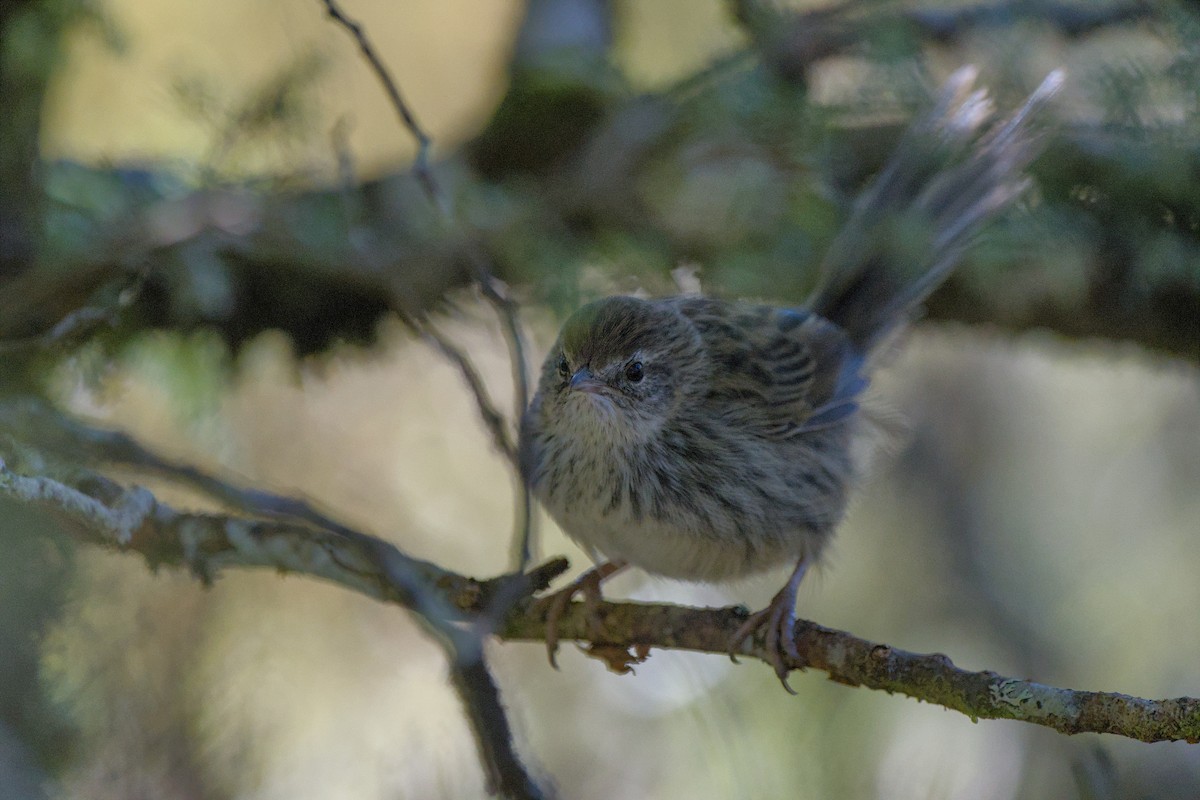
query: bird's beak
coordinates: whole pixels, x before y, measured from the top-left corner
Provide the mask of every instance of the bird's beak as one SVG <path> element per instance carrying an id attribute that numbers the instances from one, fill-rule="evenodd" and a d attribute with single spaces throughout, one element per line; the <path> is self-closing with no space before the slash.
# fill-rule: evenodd
<path id="1" fill-rule="evenodd" d="M 568 385 L 570 389 L 595 394 L 600 393 L 604 387 L 603 383 L 595 379 L 590 369 L 584 367 L 576 371 L 570 379 Z"/>

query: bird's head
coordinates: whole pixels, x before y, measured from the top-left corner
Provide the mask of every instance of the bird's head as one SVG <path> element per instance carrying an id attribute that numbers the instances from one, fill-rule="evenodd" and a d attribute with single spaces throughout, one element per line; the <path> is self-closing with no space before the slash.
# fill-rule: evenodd
<path id="1" fill-rule="evenodd" d="M 544 365 L 539 388 L 546 411 L 555 416 L 557 425 L 581 426 L 583 431 L 638 441 L 658 431 L 697 383 L 703 380 L 707 366 L 697 331 L 676 309 L 664 303 L 622 296 L 606 298 L 581 307 L 567 320 Z"/>

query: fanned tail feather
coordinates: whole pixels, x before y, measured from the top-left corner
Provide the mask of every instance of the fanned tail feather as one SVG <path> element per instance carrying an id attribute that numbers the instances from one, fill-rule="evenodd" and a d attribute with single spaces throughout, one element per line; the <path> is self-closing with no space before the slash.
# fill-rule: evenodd
<path id="1" fill-rule="evenodd" d="M 868 354 L 944 281 L 985 224 L 1016 200 L 1030 185 L 1024 171 L 1041 150 L 1042 138 L 1029 122 L 1057 91 L 1065 78 L 1060 70 L 1052 72 L 1017 111 L 1005 120 L 996 121 L 991 103 L 984 90 L 973 90 L 977 70 L 968 66 L 956 71 L 946 83 L 934 108 L 916 121 L 902 139 L 890 161 L 858 202 L 823 263 L 822 280 L 808 306 L 843 329 L 858 352 Z"/>

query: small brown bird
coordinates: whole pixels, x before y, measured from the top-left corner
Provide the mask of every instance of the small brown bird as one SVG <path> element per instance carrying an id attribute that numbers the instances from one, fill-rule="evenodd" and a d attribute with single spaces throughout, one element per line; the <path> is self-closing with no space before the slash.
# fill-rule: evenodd
<path id="1" fill-rule="evenodd" d="M 955 266 L 982 226 L 1027 189 L 1025 169 L 1041 148 L 1029 118 L 1061 85 L 1062 73 L 1052 73 L 1013 116 L 997 122 L 985 92 L 972 89 L 976 74 L 969 66 L 951 76 L 933 109 L 915 122 L 880 175 L 863 195 L 824 262 L 821 284 L 805 308 L 785 308 L 693 296 L 648 300 L 614 296 L 583 306 L 568 319 L 544 363 L 536 395 L 522 421 L 520 441 L 523 474 L 535 495 L 567 534 L 604 561 L 549 599 L 547 643 L 553 663 L 558 620 L 572 598 L 581 592 L 595 602 L 601 580 L 629 564 L 664 577 L 720 582 L 794 562 L 792 576 L 765 609 L 751 616 L 730 641 L 731 654 L 761 628 L 777 676 L 786 679 L 788 655 L 798 662 L 794 632 L 797 588 L 808 567 L 818 559 L 843 515 L 857 472 L 853 444 L 870 426 L 859 406 L 875 355 Z"/>

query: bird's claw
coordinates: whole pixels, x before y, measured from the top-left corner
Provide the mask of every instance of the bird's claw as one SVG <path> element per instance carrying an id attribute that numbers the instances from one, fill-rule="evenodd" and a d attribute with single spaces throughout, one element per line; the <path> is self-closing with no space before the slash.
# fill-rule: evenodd
<path id="1" fill-rule="evenodd" d="M 797 693 L 790 687 L 787 678 L 789 670 L 788 658 L 793 664 L 802 661 L 795 643 L 795 617 L 794 610 L 777 601 L 778 597 L 772 603 L 762 610 L 751 615 L 738 629 L 729 640 L 729 655 L 737 663 L 737 655 L 746 640 L 754 636 L 760 629 L 764 631 L 764 645 L 765 655 L 786 691 L 793 695 Z"/>
<path id="2" fill-rule="evenodd" d="M 576 595 L 582 595 L 585 608 L 585 618 L 589 633 L 594 640 L 600 638 L 602 627 L 599 611 L 599 605 L 602 599 L 600 587 L 602 581 L 625 566 L 611 562 L 598 565 L 588 570 L 562 589 L 541 599 L 539 603 L 546 606 L 546 630 L 545 639 L 549 663 L 558 670 L 556 658 L 559 640 L 559 622 Z"/>
<path id="3" fill-rule="evenodd" d="M 772 666 L 783 687 L 791 694 L 797 694 L 788 684 L 789 658 L 793 665 L 803 664 L 795 639 L 796 616 L 795 609 L 798 587 L 808 567 L 807 560 L 802 557 L 785 586 L 774 596 L 767 607 L 749 616 L 729 640 L 729 655 L 736 664 L 736 656 L 745 642 L 760 630 L 764 630 L 764 643 L 765 657 Z"/>

